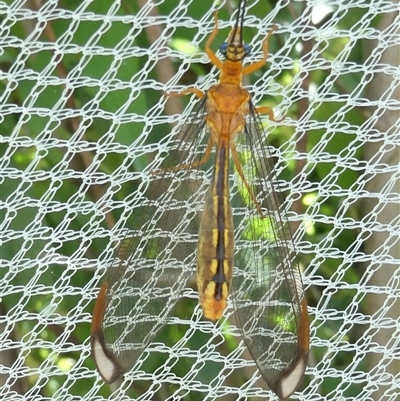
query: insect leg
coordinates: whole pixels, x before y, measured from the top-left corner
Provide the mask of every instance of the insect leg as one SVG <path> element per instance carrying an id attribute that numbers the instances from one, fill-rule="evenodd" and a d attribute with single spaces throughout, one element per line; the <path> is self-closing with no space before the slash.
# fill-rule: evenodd
<path id="1" fill-rule="evenodd" d="M 211 62 L 220 70 L 222 70 L 223 63 L 216 55 L 212 50 L 211 47 L 210 47 L 218 32 L 218 22 L 217 11 L 214 12 L 215 27 L 212 33 L 208 39 L 206 43 L 205 50 Z"/>
<path id="2" fill-rule="evenodd" d="M 266 64 L 268 56 L 268 43 L 269 39 L 273 32 L 277 29 L 277 25 L 274 25 L 265 38 L 263 42 L 263 58 L 260 60 L 243 68 L 243 72 L 242 70 L 243 75 L 246 75 L 255 71 L 261 68 Z"/>
<path id="3" fill-rule="evenodd" d="M 199 89 L 197 88 L 191 87 L 193 88 L 188 88 L 184 90 L 177 92 L 164 92 L 163 96 L 166 97 L 176 97 L 185 95 L 191 93 L 195 94 L 199 99 L 202 99 L 204 97 L 205 93 Z"/>
<path id="4" fill-rule="evenodd" d="M 275 119 L 274 114 L 272 109 L 268 107 L 256 107 L 255 110 L 258 114 L 267 114 L 270 120 L 274 122 L 280 122 L 284 120 L 284 117 L 280 119 Z"/>
<path id="5" fill-rule="evenodd" d="M 211 153 L 212 147 L 212 141 L 211 136 L 208 142 L 206 150 L 203 157 L 199 160 L 188 164 L 179 165 L 174 167 L 159 169 L 151 172 L 152 175 L 155 175 L 161 172 L 174 171 L 176 171 L 191 168 L 195 168 L 200 166 L 208 162 Z"/>
<path id="6" fill-rule="evenodd" d="M 238 155 L 236 147 L 232 141 L 230 147 L 231 148 L 232 156 L 234 163 L 235 166 L 240 178 L 241 179 L 251 198 L 261 217 L 263 217 L 263 214 L 259 204 L 256 199 L 255 197 L 252 189 L 248 183 L 244 175 L 239 159 L 239 155 Z"/>

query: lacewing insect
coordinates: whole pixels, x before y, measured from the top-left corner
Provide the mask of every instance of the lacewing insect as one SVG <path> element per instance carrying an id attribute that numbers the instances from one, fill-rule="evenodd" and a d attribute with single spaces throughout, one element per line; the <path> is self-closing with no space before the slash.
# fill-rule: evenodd
<path id="1" fill-rule="evenodd" d="M 206 92 L 193 88 L 169 96 L 193 93 L 200 99 L 197 107 L 178 134 L 169 138 L 168 153 L 150 173 L 148 182 L 142 182 L 141 195 L 126 236 L 119 248 L 114 263 L 108 270 L 94 308 L 91 339 L 93 358 L 102 377 L 107 383 L 112 383 L 133 366 L 143 351 L 167 322 L 177 301 L 181 298 L 193 266 L 197 263 L 197 283 L 200 301 L 205 317 L 215 321 L 222 316 L 230 293 L 238 326 L 245 342 L 267 384 L 283 400 L 289 397 L 299 385 L 306 367 L 309 345 L 308 313 L 300 271 L 296 264 L 287 221 L 279 194 L 274 189 L 274 174 L 259 114 L 264 112 L 275 122 L 271 108 L 253 106 L 249 92 L 241 86 L 242 75 L 252 73 L 267 63 L 268 40 L 274 29 L 269 32 L 263 42 L 263 59 L 243 67 L 243 60 L 250 52 L 249 46 L 243 44 L 242 33 L 245 10 L 245 0 L 239 7 L 236 23 L 227 40 L 220 48 L 224 61 L 220 60 L 210 47 L 218 32 L 218 20 L 215 12 L 215 28 L 206 43 L 206 52 L 210 60 L 220 71 L 220 81 Z"/>

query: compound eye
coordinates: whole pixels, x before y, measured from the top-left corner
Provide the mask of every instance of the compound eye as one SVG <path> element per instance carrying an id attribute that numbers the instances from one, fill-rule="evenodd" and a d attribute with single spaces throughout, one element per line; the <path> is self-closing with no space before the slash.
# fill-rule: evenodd
<path id="1" fill-rule="evenodd" d="M 220 45 L 219 49 L 223 56 L 226 57 L 228 47 L 228 43 L 226 42 L 225 42 Z"/>
<path id="2" fill-rule="evenodd" d="M 250 55 L 251 51 L 251 46 L 246 44 L 244 46 L 244 57 L 246 57 Z"/>

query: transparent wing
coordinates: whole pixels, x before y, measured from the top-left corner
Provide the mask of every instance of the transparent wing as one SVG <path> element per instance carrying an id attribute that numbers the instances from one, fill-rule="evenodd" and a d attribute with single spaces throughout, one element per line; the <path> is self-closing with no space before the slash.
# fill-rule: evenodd
<path id="1" fill-rule="evenodd" d="M 92 326 L 92 352 L 99 371 L 105 381 L 110 383 L 116 380 L 119 376 L 132 367 L 142 352 L 165 324 L 196 266 L 195 256 L 198 236 L 198 208 L 202 206 L 206 186 L 205 177 L 200 168 L 193 166 L 201 156 L 201 151 L 205 149 L 207 138 L 205 130 L 205 101 L 201 100 L 181 131 L 177 133 L 176 138 L 168 143 L 169 151 L 159 167 L 149 175 L 149 182 L 142 182 L 143 189 L 130 223 L 128 233 L 118 249 L 116 258 L 106 274 L 104 283 L 96 303 Z"/>
<path id="2" fill-rule="evenodd" d="M 287 398 L 296 388 L 304 373 L 308 354 L 308 320 L 307 309 L 300 271 L 295 261 L 294 249 L 286 216 L 282 208 L 281 196 L 274 188 L 276 181 L 273 170 L 271 156 L 267 153 L 266 136 L 263 131 L 260 119 L 254 106 L 250 103 L 250 113 L 243 133 L 234 138 L 243 174 L 250 187 L 245 186 L 238 174 L 234 173 L 235 184 L 232 193 L 232 204 L 236 211 L 235 254 L 235 268 L 232 286 L 232 295 L 237 321 L 246 344 L 267 384 L 283 399 Z"/>

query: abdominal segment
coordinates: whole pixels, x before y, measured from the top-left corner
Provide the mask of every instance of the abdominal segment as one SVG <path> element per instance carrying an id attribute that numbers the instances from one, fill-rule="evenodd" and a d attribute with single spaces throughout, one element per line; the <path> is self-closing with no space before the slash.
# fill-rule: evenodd
<path id="1" fill-rule="evenodd" d="M 220 318 L 226 306 L 232 278 L 234 243 L 232 210 L 230 202 L 228 157 L 229 147 L 219 145 L 217 149 L 213 177 L 206 196 L 204 210 L 200 226 L 197 261 L 197 284 L 201 303 L 205 317 L 211 320 L 216 320 Z"/>

